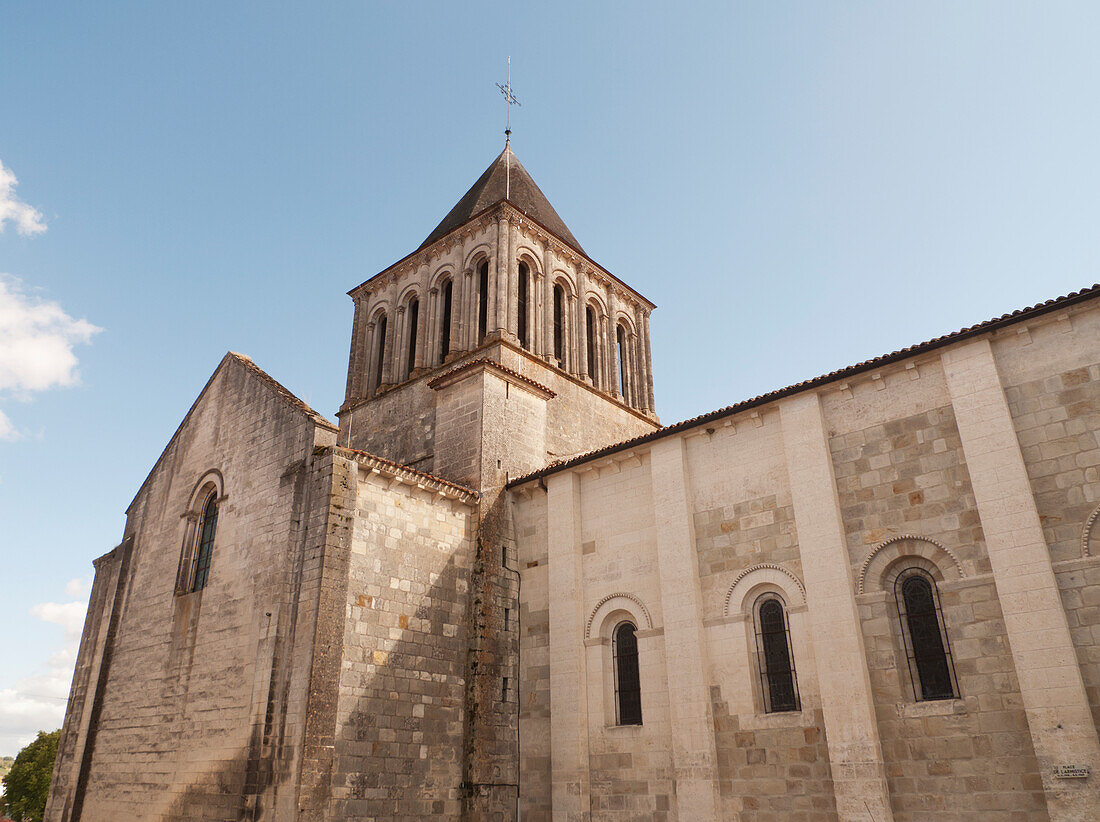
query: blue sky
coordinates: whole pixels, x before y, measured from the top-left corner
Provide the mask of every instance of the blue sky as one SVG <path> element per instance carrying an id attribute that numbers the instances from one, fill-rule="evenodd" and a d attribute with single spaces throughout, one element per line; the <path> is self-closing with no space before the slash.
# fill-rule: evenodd
<path id="1" fill-rule="evenodd" d="M 351 317 L 347 290 L 414 249 L 502 148 L 504 104 L 493 83 L 503 81 L 508 54 L 522 107 L 513 111 L 514 150 L 593 258 L 656 302 L 652 331 L 658 413 L 669 423 L 1089 285 L 1100 278 L 1100 113 L 1099 6 L 1093 3 L 802 3 L 364 3 L 5 3 L 0 13 L 0 201 L 12 210 L 0 229 L 0 358 L 0 575 L 4 590 L 0 659 L 0 754 L 11 754 L 39 728 L 59 725 L 93 560 L 118 543 L 126 506 L 225 350 L 240 350 L 330 418 L 342 400 Z"/>

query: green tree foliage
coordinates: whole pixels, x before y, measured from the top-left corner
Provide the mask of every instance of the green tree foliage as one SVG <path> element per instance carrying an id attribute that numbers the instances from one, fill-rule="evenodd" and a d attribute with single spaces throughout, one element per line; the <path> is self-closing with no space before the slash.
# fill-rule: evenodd
<path id="1" fill-rule="evenodd" d="M 60 735 L 60 729 L 51 733 L 39 732 L 38 737 L 18 753 L 9 773 L 3 778 L 4 794 L 0 798 L 0 810 L 17 822 L 42 822 Z"/>

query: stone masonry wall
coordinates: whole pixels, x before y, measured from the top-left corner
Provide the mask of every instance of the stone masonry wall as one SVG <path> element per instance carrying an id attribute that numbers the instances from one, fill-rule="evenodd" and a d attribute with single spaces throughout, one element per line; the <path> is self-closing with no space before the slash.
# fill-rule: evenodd
<path id="1" fill-rule="evenodd" d="M 465 618 L 476 527 L 475 508 L 470 502 L 441 498 L 436 492 L 375 474 L 367 464 L 360 468 L 345 604 L 344 647 L 340 678 L 331 818 L 351 820 L 457 818 L 461 809 L 465 671 L 468 636 Z"/>
<path id="2" fill-rule="evenodd" d="M 133 541 L 113 645 L 88 762 L 81 820 L 230 818 L 257 813 L 274 787 L 280 750 L 271 726 L 284 712 L 277 702 L 291 651 L 284 646 L 294 608 L 291 559 L 296 555 L 307 465 L 318 438 L 335 438 L 335 431 L 323 430 L 241 360 L 227 355 L 130 508 L 125 533 Z M 208 583 L 202 591 L 178 596 L 175 589 L 189 501 L 199 479 L 213 468 L 221 472 L 224 487 Z M 64 803 L 54 802 L 51 819 L 65 819 Z"/>

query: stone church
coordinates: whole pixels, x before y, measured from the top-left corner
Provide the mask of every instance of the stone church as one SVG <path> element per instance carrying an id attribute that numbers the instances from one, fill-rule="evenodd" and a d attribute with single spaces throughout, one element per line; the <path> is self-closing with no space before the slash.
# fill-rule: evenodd
<path id="1" fill-rule="evenodd" d="M 348 292 L 355 306 L 345 401 L 332 424 L 241 354 L 227 353 L 130 503 L 120 545 L 99 558 L 47 808 L 49 820 L 648 820 L 774 822 L 1097 821 L 1100 808 L 1100 285 L 664 428 L 655 416 L 649 326 L 653 303 L 589 257 L 508 146 L 416 250 Z"/>

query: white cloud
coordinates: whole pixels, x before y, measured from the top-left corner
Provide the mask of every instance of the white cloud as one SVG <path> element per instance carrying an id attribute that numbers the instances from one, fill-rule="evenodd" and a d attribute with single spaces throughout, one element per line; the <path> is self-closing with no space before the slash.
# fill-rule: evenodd
<path id="1" fill-rule="evenodd" d="M 13 172 L 0 162 L 0 232 L 3 231 L 7 222 L 11 221 L 17 232 L 23 235 L 31 235 L 44 232 L 46 228 L 42 214 L 36 209 L 17 198 L 15 191 L 18 181 Z"/>
<path id="2" fill-rule="evenodd" d="M 0 410 L 0 441 L 14 441 L 20 438 L 20 434 L 15 428 L 10 419 Z"/>
<path id="3" fill-rule="evenodd" d="M 51 731 L 62 725 L 85 616 L 90 585 L 87 580 L 73 579 L 66 586 L 66 593 L 73 601 L 61 603 L 46 602 L 35 605 L 30 609 L 30 614 L 48 623 L 59 625 L 64 629 L 64 644 L 49 656 L 34 674 L 20 679 L 10 688 L 0 689 L 0 755 L 13 755 L 34 738 L 39 730 Z"/>
<path id="4" fill-rule="evenodd" d="M 76 344 L 87 344 L 100 329 L 84 320 L 72 318 L 55 302 L 27 294 L 19 279 L 0 274 L 0 391 L 33 392 L 59 386 L 69 386 L 78 382 L 77 359 L 72 349 Z"/>

